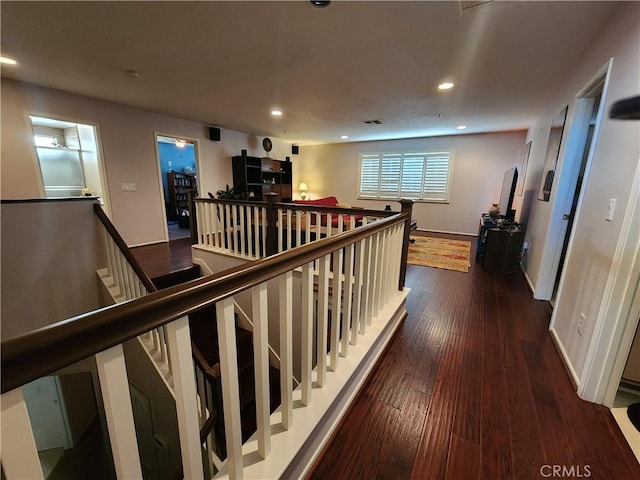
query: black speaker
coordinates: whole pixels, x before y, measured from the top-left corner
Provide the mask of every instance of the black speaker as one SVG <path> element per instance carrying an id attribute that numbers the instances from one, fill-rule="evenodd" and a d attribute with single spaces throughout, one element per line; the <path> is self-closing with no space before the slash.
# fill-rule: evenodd
<path id="1" fill-rule="evenodd" d="M 292 145 L 292 154 L 294 155 L 298 155 L 299 153 L 299 146 L 295 145 Z"/>
<path id="2" fill-rule="evenodd" d="M 221 135 L 220 128 L 216 127 L 209 127 L 209 136 L 210 140 L 215 141 L 220 141 L 221 139 Z"/>

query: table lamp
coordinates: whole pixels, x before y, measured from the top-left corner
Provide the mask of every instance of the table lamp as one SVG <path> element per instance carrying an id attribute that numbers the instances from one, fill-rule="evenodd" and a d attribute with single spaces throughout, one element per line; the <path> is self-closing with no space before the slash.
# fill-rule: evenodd
<path id="1" fill-rule="evenodd" d="M 307 196 L 308 187 L 306 183 L 305 182 L 301 182 L 299 186 L 300 196 L 302 200 L 306 200 Z"/>

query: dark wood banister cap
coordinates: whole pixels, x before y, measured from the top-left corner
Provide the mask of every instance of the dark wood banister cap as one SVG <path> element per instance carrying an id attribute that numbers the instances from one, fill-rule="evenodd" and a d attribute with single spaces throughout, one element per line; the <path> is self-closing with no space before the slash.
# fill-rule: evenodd
<path id="1" fill-rule="evenodd" d="M 4 341 L 1 345 L 2 377 L 1 389 L 4 393 L 50 373 L 133 338 L 137 336 L 273 278 L 302 265 L 359 241 L 370 235 L 406 221 L 407 213 L 396 214 L 391 217 L 268 257 L 215 274 L 152 293 L 135 300 L 107 307 L 62 321 Z"/>

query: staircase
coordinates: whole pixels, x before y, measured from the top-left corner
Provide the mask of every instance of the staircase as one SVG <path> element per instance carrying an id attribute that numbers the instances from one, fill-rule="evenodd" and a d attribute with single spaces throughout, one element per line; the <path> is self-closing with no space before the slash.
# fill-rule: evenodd
<path id="1" fill-rule="evenodd" d="M 200 364 L 200 368 L 207 374 L 217 411 L 209 413 L 213 420 L 202 427 L 201 437 L 205 437 L 213 430 L 216 441 L 215 453 L 223 460 L 226 456 L 224 421 L 222 410 L 222 401 L 216 309 L 212 305 L 189 315 L 189 323 L 194 359 Z M 236 343 L 238 358 L 238 371 L 241 407 L 242 432 L 242 442 L 247 440 L 257 431 L 256 420 L 255 375 L 253 345 L 253 336 L 251 331 L 236 326 Z M 194 267 L 151 279 L 158 289 L 166 288 L 201 277 L 198 265 Z M 274 412 L 280 404 L 280 373 L 277 368 L 269 367 L 270 412 Z"/>

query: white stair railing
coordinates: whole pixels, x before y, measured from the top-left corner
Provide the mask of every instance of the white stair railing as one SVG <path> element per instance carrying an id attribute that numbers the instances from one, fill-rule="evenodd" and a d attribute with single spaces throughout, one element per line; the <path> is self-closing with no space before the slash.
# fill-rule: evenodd
<path id="1" fill-rule="evenodd" d="M 397 216 L 322 240 L 286 253 L 247 264 L 243 270 L 219 274 L 169 294 L 162 291 L 61 322 L 2 343 L 2 400 L 16 399 L 20 406 L 20 390 L 25 383 L 94 354 L 100 358 L 100 381 L 106 410 L 112 417 L 108 424 L 118 478 L 140 478 L 140 461 L 137 453 L 122 343 L 141 334 L 153 335 L 159 324 L 163 326 L 168 361 L 173 371 L 184 478 L 204 478 L 199 425 L 202 407 L 198 402 L 187 315 L 209 305 L 216 305 L 227 451 L 227 458 L 214 478 L 278 478 L 295 459 L 297 451 L 316 430 L 329 428 L 320 421 L 331 411 L 337 398 L 349 400 L 355 393 L 353 382 L 363 382 L 367 372 L 384 347 L 383 339 L 388 339 L 403 316 L 406 290 L 399 289 L 400 252 L 405 246 L 406 216 Z M 236 356 L 234 297 L 245 291 L 251 292 L 256 333 L 254 340 L 256 366 L 255 385 L 258 420 L 258 432 L 243 445 L 241 439 L 240 399 Z M 281 394 L 282 406 L 269 416 L 269 403 L 266 316 L 271 301 L 278 305 L 280 330 Z M 23 478 L 26 470 L 21 470 L 11 448 L 3 451 L 6 479 Z M 302 364 L 301 384 L 294 389 L 292 372 L 295 363 Z M 267 296 L 267 282 L 274 279 L 281 288 L 279 296 Z M 294 321 L 303 321 L 302 340 L 293 340 Z M 332 334 L 331 352 L 326 353 L 325 326 Z M 293 345 L 296 341 L 302 344 L 299 359 L 293 359 Z M 312 301 L 317 287 L 318 301 Z"/>
<path id="2" fill-rule="evenodd" d="M 101 222 L 100 236 L 105 266 L 97 271 L 98 276 L 116 304 L 136 299 L 157 290 L 149 278 L 142 271 L 135 268 L 130 257 L 125 254 L 128 250 L 121 238 L 106 226 L 103 219 L 99 214 Z M 161 326 L 137 337 L 144 349 L 166 384 L 169 390 L 173 395 L 172 372 L 171 360 L 168 352 L 167 335 L 165 327 Z"/>
<path id="3" fill-rule="evenodd" d="M 216 251 L 244 257 L 248 259 L 264 258 L 266 250 L 266 212 L 264 203 L 250 202 L 236 202 L 207 199 L 197 199 L 195 203 L 197 229 L 196 242 L 199 246 Z"/>
<path id="4" fill-rule="evenodd" d="M 292 203 L 277 203 L 271 198 L 266 202 L 239 201 L 199 198 L 194 200 L 196 224 L 196 234 L 195 243 L 199 248 L 249 259 L 263 258 L 272 254 L 338 234 L 344 231 L 353 229 L 393 215 L 392 211 L 380 211 L 355 208 L 342 208 Z M 271 252 L 268 240 L 271 234 L 276 239 Z M 269 224 L 269 211 L 273 211 L 273 225 Z"/>

